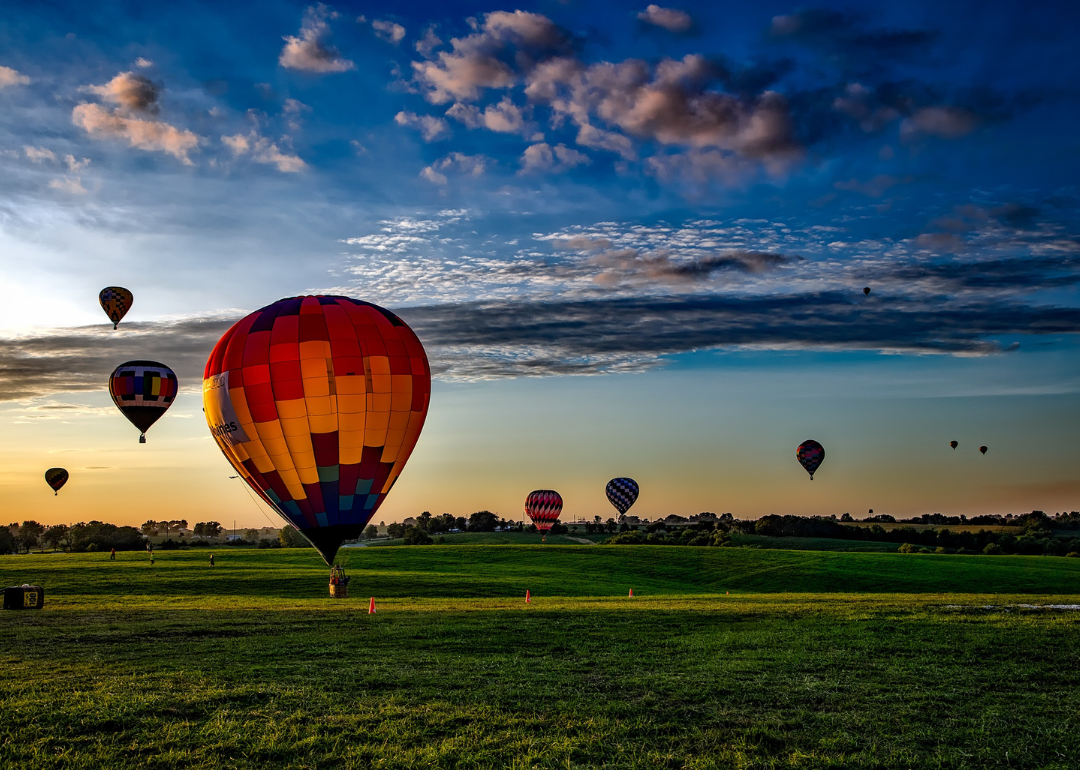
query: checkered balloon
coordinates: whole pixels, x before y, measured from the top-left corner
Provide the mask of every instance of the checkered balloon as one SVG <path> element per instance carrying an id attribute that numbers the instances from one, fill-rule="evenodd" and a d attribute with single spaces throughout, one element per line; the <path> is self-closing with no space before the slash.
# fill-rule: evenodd
<path id="1" fill-rule="evenodd" d="M 145 360 L 136 360 L 120 364 L 110 376 L 109 391 L 114 403 L 124 416 L 141 431 L 140 443 L 145 443 L 145 433 L 171 406 L 178 392 L 178 383 L 176 375 L 170 368 L 158 362 Z"/>
<path id="2" fill-rule="evenodd" d="M 800 463 L 809 474 L 812 481 L 814 474 L 825 458 L 825 452 L 823 446 L 815 440 L 808 440 L 800 444 L 797 450 L 797 458 Z"/>
<path id="3" fill-rule="evenodd" d="M 553 490 L 537 490 L 530 493 L 526 498 L 525 509 L 527 514 L 539 532 L 546 534 L 558 519 L 561 513 L 563 502 L 559 493 Z"/>
<path id="4" fill-rule="evenodd" d="M 99 292 L 99 303 L 108 316 L 113 321 L 115 330 L 118 324 L 130 309 L 133 303 L 133 295 L 128 289 L 121 287 L 107 287 Z"/>
<path id="5" fill-rule="evenodd" d="M 205 417 L 218 446 L 240 476 L 270 507 L 298 529 L 331 565 L 342 542 L 359 536 L 384 500 L 408 460 L 426 419 L 430 393 L 430 371 L 424 349 L 414 332 L 392 312 L 366 302 L 338 296 L 306 296 L 283 299 L 246 316 L 225 333 L 209 357 L 204 373 L 203 396 Z"/>
<path id="6" fill-rule="evenodd" d="M 639 486 L 632 478 L 620 477 L 609 481 L 606 488 L 606 494 L 609 501 L 622 516 L 635 502 L 639 494 Z"/>

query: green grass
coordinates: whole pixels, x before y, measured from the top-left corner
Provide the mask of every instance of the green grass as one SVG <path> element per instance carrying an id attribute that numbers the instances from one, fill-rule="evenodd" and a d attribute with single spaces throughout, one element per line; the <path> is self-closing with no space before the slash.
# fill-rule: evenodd
<path id="1" fill-rule="evenodd" d="M 848 540 L 831 538 L 779 537 L 757 535 L 751 535 L 735 532 L 732 536 L 732 545 L 737 546 L 747 546 L 757 548 L 791 550 L 842 551 L 885 552 L 896 552 L 900 544 L 888 542 Z"/>
<path id="2" fill-rule="evenodd" d="M 536 533 L 509 531 L 501 532 L 467 532 L 432 535 L 433 540 L 443 538 L 446 545 L 541 545 L 541 536 Z M 582 545 L 581 540 L 588 540 L 596 544 L 608 538 L 610 534 L 587 534 L 581 532 L 564 535 L 548 535 L 547 544 L 558 545 Z M 398 538 L 372 541 L 367 541 L 363 544 L 370 547 L 392 546 L 403 545 L 403 540 Z"/>
<path id="3" fill-rule="evenodd" d="M 0 612 L 0 767 L 303 768 L 589 768 L 1073 768 L 1080 757 L 1080 613 L 1019 606 L 1080 603 L 1080 560 L 1039 557 L 992 557 L 631 546 L 446 546 L 354 549 L 347 553 L 354 598 L 337 602 L 326 596 L 326 569 L 311 550 L 217 549 L 214 569 L 203 550 L 161 553 L 151 568 L 144 554 L 0 556 L 0 584 L 40 582 L 48 591 L 43 612 Z M 365 612 L 371 595 L 377 596 L 379 613 Z"/>

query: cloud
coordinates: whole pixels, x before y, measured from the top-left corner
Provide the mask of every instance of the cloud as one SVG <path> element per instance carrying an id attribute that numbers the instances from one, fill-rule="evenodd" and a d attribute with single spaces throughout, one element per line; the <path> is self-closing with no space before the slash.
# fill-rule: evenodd
<path id="1" fill-rule="evenodd" d="M 971 133 L 979 126 L 979 118 L 969 110 L 954 106 L 935 106 L 919 109 L 902 122 L 900 132 L 902 140 L 910 141 L 926 136 L 934 136 L 947 139 L 958 139 Z"/>
<path id="2" fill-rule="evenodd" d="M 147 68 L 152 67 L 154 63 L 152 61 L 142 57 L 138 57 L 135 61 L 136 66 L 143 68 Z"/>
<path id="3" fill-rule="evenodd" d="M 375 31 L 377 37 L 389 43 L 396 45 L 404 38 L 406 31 L 402 25 L 390 21 L 382 20 L 372 20 L 371 25 Z"/>
<path id="4" fill-rule="evenodd" d="M 52 151 L 45 148 L 40 148 L 24 145 L 23 149 L 26 157 L 32 162 L 37 163 L 47 160 L 55 162 L 57 160 L 55 155 Z"/>
<path id="5" fill-rule="evenodd" d="M 679 294 L 663 297 L 622 297 L 585 301 L 561 301 L 550 298 L 454 303 L 394 309 L 420 336 L 437 377 L 466 379 L 594 373 L 643 369 L 663 365 L 663 357 L 698 350 L 751 348 L 756 349 L 862 350 L 917 353 L 990 354 L 1004 350 L 997 338 L 1027 335 L 1080 333 L 1080 309 L 1024 305 L 995 298 L 957 299 L 944 306 L 936 296 L 925 300 L 896 298 L 887 303 L 864 302 L 860 292 L 820 292 L 807 294 L 742 297 Z M 195 398 L 206 359 L 219 337 L 245 313 L 238 311 L 230 316 L 128 324 L 124 335 L 115 335 L 104 324 L 0 339 L 0 401 L 27 399 L 61 393 L 99 391 L 117 361 L 140 358 L 150 349 L 177 372 L 183 397 Z M 967 277 L 977 277 L 979 270 L 965 268 Z"/>
<path id="6" fill-rule="evenodd" d="M 458 152 L 454 152 L 423 169 L 420 174 L 421 177 L 437 185 L 447 185 L 448 177 L 442 172 L 455 171 L 463 175 L 480 176 L 485 172 L 489 159 L 481 155 L 471 156 Z"/>
<path id="7" fill-rule="evenodd" d="M 573 48 L 569 35 L 545 16 L 523 11 L 506 12 L 497 11 L 487 14 L 477 32 L 468 36 L 450 40 L 451 50 L 438 53 L 434 60 L 413 63 L 414 76 L 429 101 L 435 104 L 443 104 L 452 101 L 474 101 L 483 89 L 505 89 L 518 82 L 518 70 L 530 71 L 537 61 L 559 53 L 569 53 Z"/>
<path id="8" fill-rule="evenodd" d="M 342 57 L 338 50 L 329 43 L 330 29 L 327 19 L 337 17 L 322 3 L 306 9 L 299 36 L 284 36 L 286 43 L 279 57 L 279 63 L 282 67 L 319 74 L 346 72 L 355 68 L 355 63 Z"/>
<path id="9" fill-rule="evenodd" d="M 65 177 L 62 179 L 54 179 L 50 181 L 49 186 L 51 188 L 78 195 L 85 195 L 89 191 L 82 185 L 81 180 L 77 177 L 73 178 Z"/>
<path id="10" fill-rule="evenodd" d="M 593 278 L 596 282 L 605 285 L 614 285 L 626 280 L 675 284 L 695 283 L 709 280 L 718 272 L 731 271 L 748 274 L 758 274 L 800 261 L 801 257 L 772 253 L 748 251 L 731 251 L 690 260 L 673 260 L 666 250 L 644 253 L 636 249 L 607 250 L 590 258 L 589 263 L 603 270 Z"/>
<path id="11" fill-rule="evenodd" d="M 896 106 L 884 103 L 880 93 L 859 83 L 850 83 L 844 88 L 844 93 L 834 99 L 833 104 L 834 109 L 856 120 L 863 131 L 869 133 L 878 131 L 901 116 L 901 110 Z"/>
<path id="12" fill-rule="evenodd" d="M 447 122 L 440 118 L 427 115 L 420 116 L 411 112 L 402 111 L 396 114 L 394 120 L 397 125 L 417 128 L 421 133 L 422 138 L 427 142 L 436 141 L 449 136 L 450 132 Z"/>
<path id="13" fill-rule="evenodd" d="M 1035 290 L 1080 285 L 1080 245 L 1076 252 L 1065 256 L 968 260 L 951 260 L 928 263 L 924 262 L 894 266 L 886 271 L 886 280 L 918 283 L 928 291 L 936 293 L 973 291 L 980 292 L 1002 290 L 1014 292 L 1020 290 Z"/>
<path id="14" fill-rule="evenodd" d="M 476 106 L 459 103 L 453 105 L 447 110 L 446 115 L 455 119 L 471 128 L 483 128 L 502 133 L 521 133 L 525 125 L 523 111 L 506 96 L 497 104 L 489 105 L 481 112 Z"/>
<path id="15" fill-rule="evenodd" d="M 547 171 L 560 172 L 568 170 L 577 166 L 590 164 L 591 160 L 587 155 L 567 147 L 563 144 L 558 144 L 553 147 L 546 143 L 540 143 L 529 146 L 524 152 L 521 159 L 522 173 Z"/>
<path id="16" fill-rule="evenodd" d="M 855 15 L 829 9 L 812 8 L 773 17 L 770 27 L 770 34 L 775 40 L 795 42 L 821 54 L 832 64 L 844 70 L 858 74 L 876 72 L 888 61 L 911 59 L 923 54 L 939 38 L 936 32 L 929 30 L 867 30 Z"/>
<path id="17" fill-rule="evenodd" d="M 866 181 L 860 181 L 855 178 L 844 181 L 838 181 L 834 183 L 834 189 L 858 192 L 870 197 L 878 198 L 895 186 L 911 182 L 913 177 L 898 177 L 884 174 L 880 174 Z"/>
<path id="18" fill-rule="evenodd" d="M 425 32 L 422 38 L 416 42 L 414 46 L 415 50 L 423 56 L 428 57 L 435 48 L 442 45 L 443 41 L 436 34 L 433 27 L 429 27 Z"/>
<path id="19" fill-rule="evenodd" d="M 253 130 L 249 135 L 239 134 L 221 137 L 221 141 L 228 147 L 235 157 L 251 154 L 251 159 L 258 163 L 276 166 L 278 170 L 284 173 L 297 173 L 307 168 L 307 164 L 297 155 L 284 152 L 280 149 L 277 144 Z"/>
<path id="20" fill-rule="evenodd" d="M 29 77 L 9 67 L 4 66 L 0 66 L 0 89 L 13 86 L 30 84 L 31 80 Z"/>
<path id="21" fill-rule="evenodd" d="M 83 103 L 73 109 L 72 122 L 94 137 L 120 138 L 127 141 L 130 146 L 149 151 L 161 151 L 172 155 L 186 165 L 194 165 L 188 155 L 197 149 L 199 138 L 189 130 L 176 128 L 168 123 L 125 116 L 110 111 L 97 104 Z"/>
<path id="22" fill-rule="evenodd" d="M 114 103 L 130 111 L 154 114 L 158 112 L 161 86 L 140 75 L 130 72 L 121 72 L 107 83 L 100 86 L 87 86 L 84 90 L 100 96 L 106 101 Z"/>
<path id="23" fill-rule="evenodd" d="M 680 10 L 664 8 L 654 4 L 649 4 L 646 9 L 638 14 L 637 18 L 646 23 L 661 27 L 672 32 L 687 32 L 693 25 L 693 20 L 688 14 Z"/>

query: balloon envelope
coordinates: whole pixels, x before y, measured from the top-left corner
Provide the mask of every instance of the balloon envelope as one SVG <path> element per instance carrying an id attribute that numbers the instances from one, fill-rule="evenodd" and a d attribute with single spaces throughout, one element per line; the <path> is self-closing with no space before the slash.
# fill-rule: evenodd
<path id="1" fill-rule="evenodd" d="M 824 460 L 825 454 L 823 446 L 815 440 L 808 440 L 800 444 L 797 450 L 797 458 L 800 463 L 809 474 L 812 481 L 815 472 Z"/>
<path id="2" fill-rule="evenodd" d="M 54 490 L 54 494 L 59 491 L 69 479 L 69 475 L 67 470 L 63 468 L 50 468 L 45 473 L 45 479 L 48 485 Z"/>
<path id="3" fill-rule="evenodd" d="M 124 363 L 117 367 L 110 377 L 109 392 L 115 404 L 128 420 L 141 431 L 140 443 L 145 443 L 145 433 L 171 406 L 178 392 L 177 376 L 170 368 L 158 362 L 146 360 L 137 360 Z"/>
<path id="4" fill-rule="evenodd" d="M 107 287 L 99 292 L 99 303 L 114 325 L 114 330 L 133 305 L 133 295 L 128 289 L 121 287 Z"/>
<path id="5" fill-rule="evenodd" d="M 871 289 L 869 287 L 865 287 L 863 290 L 864 295 L 868 295 L 871 293 Z"/>
<path id="6" fill-rule="evenodd" d="M 558 492 L 551 490 L 535 490 L 526 497 L 525 508 L 527 514 L 540 533 L 546 534 L 559 518 L 563 505 L 562 499 Z"/>
<path id="7" fill-rule="evenodd" d="M 958 446 L 958 442 L 954 440 L 949 442 L 950 447 L 955 450 Z"/>
<path id="8" fill-rule="evenodd" d="M 639 494 L 639 486 L 632 478 L 620 477 L 609 481 L 606 488 L 606 494 L 609 501 L 622 516 L 635 502 Z"/>
<path id="9" fill-rule="evenodd" d="M 988 446 L 980 446 L 979 449 L 980 452 L 985 455 L 988 450 Z"/>
<path id="10" fill-rule="evenodd" d="M 205 418 L 220 449 L 241 477 L 272 508 L 312 543 L 329 566 L 343 541 L 358 537 L 385 499 L 409 457 L 425 421 L 430 395 L 430 371 L 423 347 L 411 329 L 393 313 L 375 305 L 345 297 L 307 296 L 280 300 L 245 317 L 224 334 L 209 357 L 204 371 L 203 392 Z"/>

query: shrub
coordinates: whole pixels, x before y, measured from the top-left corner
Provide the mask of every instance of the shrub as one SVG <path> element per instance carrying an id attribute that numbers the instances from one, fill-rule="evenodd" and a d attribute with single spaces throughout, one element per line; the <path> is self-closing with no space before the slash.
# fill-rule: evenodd
<path id="1" fill-rule="evenodd" d="M 1076 558 L 1080 557 L 1080 552 L 1074 551 L 1072 551 L 1068 553 L 1067 552 L 1066 557 L 1075 558 Z"/>
<path id="2" fill-rule="evenodd" d="M 155 550 L 177 550 L 181 548 L 181 545 L 175 541 L 171 539 L 167 539 L 167 540 L 155 546 Z"/>
<path id="3" fill-rule="evenodd" d="M 1001 555 L 1004 553 L 1004 549 L 996 543 L 990 543 L 983 549 L 983 553 L 987 555 Z"/>
<path id="4" fill-rule="evenodd" d="M 898 549 L 898 553 L 913 553 L 918 552 L 918 547 L 913 545 L 909 543 L 903 543 Z"/>
<path id="5" fill-rule="evenodd" d="M 948 553 L 948 550 L 944 547 L 940 546 L 932 551 L 936 554 L 944 554 Z"/>

